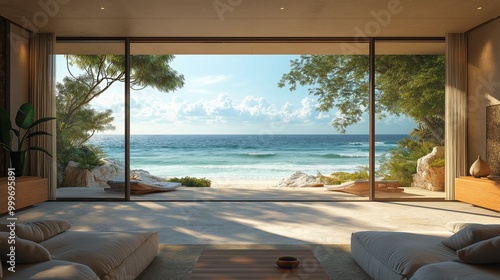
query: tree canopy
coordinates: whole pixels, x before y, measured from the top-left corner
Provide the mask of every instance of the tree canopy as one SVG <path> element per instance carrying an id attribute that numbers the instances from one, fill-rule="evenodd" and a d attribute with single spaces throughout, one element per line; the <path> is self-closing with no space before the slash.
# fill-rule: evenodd
<path id="1" fill-rule="evenodd" d="M 100 112 L 91 107 L 91 101 L 98 97 L 116 83 L 125 82 L 125 56 L 121 55 L 66 55 L 66 59 L 69 76 L 65 77 L 62 82 L 56 85 L 57 134 L 58 156 L 58 168 L 62 173 L 68 160 L 74 160 L 74 154 L 81 156 L 82 154 L 86 155 L 85 163 L 79 162 L 85 168 L 99 162 L 98 156 L 101 152 L 98 148 L 84 144 L 96 133 L 115 129 L 112 124 L 113 118 L 111 109 Z M 163 92 L 169 92 L 184 87 L 184 76 L 170 67 L 170 62 L 174 59 L 174 55 L 133 55 L 130 62 L 130 83 L 133 90 L 151 87 Z M 62 181 L 61 174 L 59 174 L 58 182 Z"/>
<path id="2" fill-rule="evenodd" d="M 114 126 L 110 123 L 114 120 L 111 109 L 108 109 L 103 112 L 99 112 L 92 108 L 89 103 L 79 104 L 78 109 L 74 110 L 76 104 L 79 100 L 83 100 L 90 89 L 87 83 L 79 80 L 83 78 L 82 75 L 79 79 L 73 79 L 69 77 L 65 77 L 62 83 L 57 83 L 56 88 L 58 93 L 56 98 L 57 118 L 58 141 L 62 142 L 66 145 L 73 146 L 80 146 L 86 142 L 97 132 L 101 132 L 109 130 L 114 130 Z"/>
<path id="3" fill-rule="evenodd" d="M 434 142 L 441 143 L 444 138 L 444 98 L 445 66 L 444 55 L 378 55 L 376 59 L 375 77 L 376 81 L 376 112 L 378 117 L 382 118 L 388 114 L 409 116 L 424 127 L 432 136 Z M 360 121 L 364 113 L 368 111 L 369 105 L 369 55 L 302 55 L 299 59 L 291 60 L 291 70 L 282 77 L 278 84 L 279 88 L 288 86 L 292 92 L 299 86 L 309 87 L 308 90 L 311 95 L 317 96 L 319 104 L 318 111 L 327 112 L 335 108 L 341 113 L 333 121 L 332 125 L 340 132 L 345 133 L 346 128 Z"/>
<path id="4" fill-rule="evenodd" d="M 92 109 L 89 104 L 93 100 L 99 96 L 117 82 L 125 82 L 125 56 L 121 55 L 66 55 L 68 71 L 71 75 L 64 79 L 63 83 L 56 86 L 57 94 L 58 135 L 66 135 L 71 139 L 71 144 L 80 145 L 87 141 L 95 132 L 115 129 L 110 123 L 114 120 L 111 116 L 111 110 L 99 113 Z M 164 92 L 173 91 L 180 88 L 184 85 L 184 77 L 176 71 L 170 67 L 169 63 L 173 60 L 174 55 L 135 55 L 131 57 L 130 70 L 130 81 L 132 89 L 140 89 L 148 86 Z M 71 66 L 78 68 L 78 73 L 73 73 Z"/>

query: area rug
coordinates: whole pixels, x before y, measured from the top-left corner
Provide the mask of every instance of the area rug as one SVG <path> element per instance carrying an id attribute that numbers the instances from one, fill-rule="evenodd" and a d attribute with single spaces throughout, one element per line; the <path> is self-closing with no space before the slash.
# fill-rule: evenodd
<path id="1" fill-rule="evenodd" d="M 357 264 L 350 256 L 350 244 L 323 244 L 319 245 L 313 244 L 287 245 L 266 245 L 248 244 L 200 245 L 190 245 L 192 244 L 180 245 L 160 244 L 158 255 L 153 261 L 137 279 L 140 280 L 154 280 L 158 279 L 181 280 L 188 280 L 195 265 L 203 249 L 275 249 L 279 250 L 292 249 L 310 249 L 321 264 L 331 279 L 338 279 L 345 280 L 354 279 L 358 280 L 371 279 Z"/>

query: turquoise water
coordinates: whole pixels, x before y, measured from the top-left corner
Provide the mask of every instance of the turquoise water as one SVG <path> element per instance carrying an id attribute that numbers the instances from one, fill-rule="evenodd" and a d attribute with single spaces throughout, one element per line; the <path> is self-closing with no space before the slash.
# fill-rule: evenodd
<path id="1" fill-rule="evenodd" d="M 368 166 L 368 156 L 369 150 L 368 135 L 131 135 L 131 169 L 145 169 L 156 176 L 175 177 L 191 176 L 198 177 L 250 180 L 280 179 L 290 175 L 297 171 L 301 171 L 314 176 L 318 171 L 324 174 L 328 174 L 338 171 L 354 171 L 359 166 Z M 95 135 L 91 140 L 92 144 L 99 145 L 110 158 L 124 161 L 124 137 L 120 135 Z M 377 166 L 381 155 L 397 146 L 397 142 L 408 135 L 376 135 L 376 156 Z"/>

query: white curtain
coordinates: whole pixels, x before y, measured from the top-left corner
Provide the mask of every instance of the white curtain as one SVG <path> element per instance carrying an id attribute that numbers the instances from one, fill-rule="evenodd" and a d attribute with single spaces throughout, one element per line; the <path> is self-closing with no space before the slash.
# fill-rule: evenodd
<path id="1" fill-rule="evenodd" d="M 35 120 L 46 117 L 56 117 L 55 96 L 55 57 L 54 52 L 55 38 L 55 34 L 35 34 L 30 40 L 30 71 L 29 100 L 34 106 L 35 116 Z M 38 146 L 47 150 L 52 154 L 52 158 L 41 152 L 33 152 L 29 153 L 30 170 L 31 175 L 48 178 L 49 182 L 49 199 L 55 199 L 57 182 L 56 151 L 56 122 L 54 120 L 40 124 L 39 129 L 51 133 L 52 137 L 47 136 L 35 137 L 32 138 L 30 144 Z"/>
<path id="2" fill-rule="evenodd" d="M 455 200 L 455 178 L 467 175 L 467 39 L 466 34 L 460 33 L 451 33 L 446 35 L 446 77 L 445 100 L 446 123 L 445 132 L 445 184 L 446 200 Z"/>

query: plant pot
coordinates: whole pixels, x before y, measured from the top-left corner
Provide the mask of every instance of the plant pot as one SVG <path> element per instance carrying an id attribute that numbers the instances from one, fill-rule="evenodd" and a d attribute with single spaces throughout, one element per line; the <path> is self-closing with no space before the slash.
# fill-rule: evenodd
<path id="1" fill-rule="evenodd" d="M 14 170 L 16 178 L 17 177 L 19 177 L 23 176 L 24 169 L 26 156 L 26 151 L 17 151 L 15 152 L 10 152 L 11 166 Z"/>

